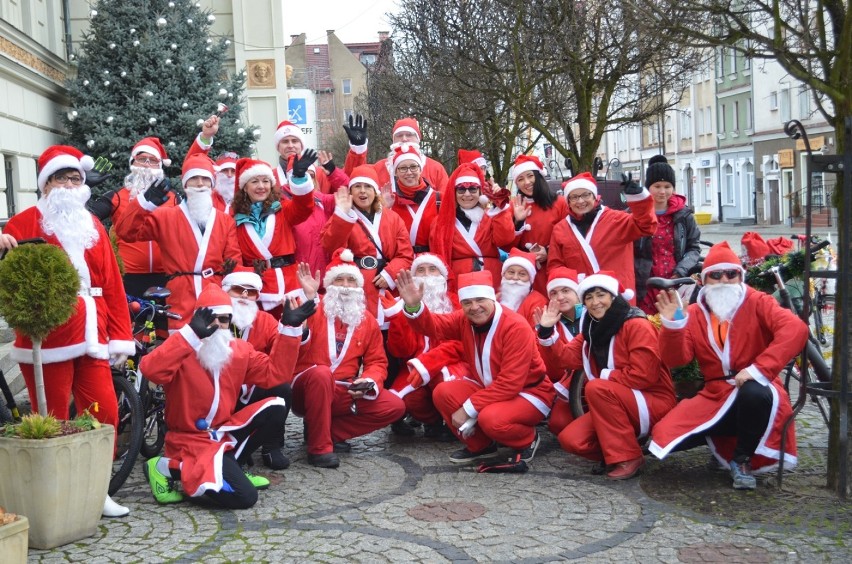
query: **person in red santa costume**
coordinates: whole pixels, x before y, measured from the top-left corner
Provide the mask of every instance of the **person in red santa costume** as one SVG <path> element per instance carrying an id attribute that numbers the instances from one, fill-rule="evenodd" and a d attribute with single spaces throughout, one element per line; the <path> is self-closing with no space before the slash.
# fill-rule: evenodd
<path id="1" fill-rule="evenodd" d="M 312 181 L 305 173 L 300 178 L 295 171 L 291 188 L 293 192 L 292 199 L 281 202 L 279 192 L 275 190 L 272 168 L 263 161 L 245 158 L 237 160 L 237 179 L 239 190 L 234 200 L 234 219 L 237 225 L 237 235 L 242 255 L 242 265 L 263 274 L 263 291 L 260 296 L 260 306 L 276 318 L 280 318 L 284 296 L 301 290 L 296 274 L 295 245 L 292 227 L 310 218 L 314 204 Z M 304 181 L 296 183 L 297 178 Z"/>
<path id="2" fill-rule="evenodd" d="M 129 158 L 130 173 L 124 178 L 124 186 L 116 191 L 109 191 L 91 201 L 88 206 L 91 212 L 103 221 L 110 217 L 113 227 L 134 199 L 154 184 L 168 182 L 164 177 L 163 165 L 169 166 L 171 162 L 160 140 L 155 137 L 145 137 L 135 144 Z M 128 294 L 141 297 L 147 289 L 153 286 L 166 286 L 166 276 L 163 270 L 159 245 L 152 241 L 142 241 L 130 242 L 116 235 L 118 254 L 123 264 L 125 289 Z M 173 192 L 168 192 L 165 206 L 176 206 L 177 202 Z"/>
<path id="3" fill-rule="evenodd" d="M 546 375 L 545 366 L 537 350 L 534 332 L 522 317 L 497 303 L 490 272 L 484 271 L 462 274 L 459 278 L 459 294 L 462 310 L 446 314 L 434 314 L 423 306 L 424 286 L 416 283 L 409 271 L 402 271 L 396 280 L 400 295 L 405 303 L 403 311 L 416 331 L 438 341 L 453 340 L 461 341 L 465 359 L 475 372 L 470 378 L 443 382 L 433 390 L 433 402 L 447 424 L 461 439 L 466 446 L 450 455 L 450 461 L 457 464 L 468 464 L 497 455 L 497 442 L 515 451 L 509 462 L 510 471 L 524 472 L 539 446 L 539 436 L 535 426 L 549 414 L 554 397 L 553 387 Z"/>
<path id="4" fill-rule="evenodd" d="M 423 424 L 423 437 L 444 440 L 454 440 L 454 435 L 444 423 L 432 400 L 432 394 L 436 386 L 442 382 L 469 377 L 471 369 L 463 359 L 463 350 L 459 340 L 438 341 L 415 331 L 401 313 L 404 303 L 399 299 L 390 298 L 384 311 L 390 325 L 387 340 L 387 351 L 403 362 L 391 388 L 404 400 L 408 414 L 415 420 Z M 439 255 L 424 253 L 417 256 L 412 263 L 411 270 L 415 284 L 423 284 L 424 291 L 423 302 L 432 313 L 447 314 L 460 308 L 456 293 L 448 291 L 448 268 Z M 404 436 L 414 436 L 417 431 L 405 421 L 397 421 L 391 427 L 393 433 Z"/>
<path id="5" fill-rule="evenodd" d="M 500 189 L 496 194 L 488 189 L 480 168 L 473 164 L 462 164 L 452 174 L 445 188 L 437 221 L 432 224 L 430 239 L 430 248 L 450 264 L 453 275 L 450 287 L 455 287 L 455 278 L 460 274 L 485 269 L 491 271 L 493 279 L 498 280 L 501 269 L 499 247 L 510 245 L 515 240 L 508 192 Z M 496 200 L 494 208 L 485 209 L 490 197 Z"/>
<path id="6" fill-rule="evenodd" d="M 743 281 L 744 271 L 736 254 L 723 242 L 713 246 L 708 253 L 701 272 L 703 283 L 697 302 L 683 311 L 675 294 L 670 292 L 658 294 L 657 305 L 662 319 L 662 329 L 659 337 L 663 361 L 669 366 L 681 366 L 696 357 L 705 385 L 696 397 L 681 401 L 654 429 L 649 451 L 662 460 L 671 452 L 707 444 L 718 462 L 729 468 L 735 489 L 755 489 L 756 481 L 753 474 L 773 470 L 782 454 L 780 448 L 783 425 L 790 417 L 792 410 L 789 398 L 778 376 L 784 366 L 806 346 L 808 328 L 795 314 L 779 305 L 773 297 L 746 286 Z M 786 468 L 794 468 L 797 462 L 794 424 L 787 428 L 784 457 Z"/>
<path id="7" fill-rule="evenodd" d="M 340 464 L 336 453 L 352 451 L 348 439 L 368 434 L 389 425 L 404 415 L 405 405 L 399 397 L 384 388 L 388 363 L 383 346 L 382 335 L 375 318 L 367 313 L 363 275 L 354 262 L 352 250 L 339 248 L 333 255 L 323 280 L 326 291 L 317 314 L 308 322 L 309 340 L 300 353 L 292 385 L 294 413 L 305 418 L 309 464 L 324 468 L 336 468 Z M 307 264 L 299 265 L 299 276 L 307 300 L 315 299 L 320 285 L 319 272 L 312 276 Z"/>
<path id="8" fill-rule="evenodd" d="M 587 310 L 581 321 L 581 334 L 566 344 L 554 330 L 560 318 L 559 307 L 554 299 L 546 309 L 537 311 L 538 336 L 542 355 L 570 370 L 584 369 L 588 380 L 584 387 L 589 412 L 571 422 L 557 435 L 562 448 L 570 453 L 601 462 L 595 471 L 602 473 L 608 464 L 607 478 L 614 480 L 625 480 L 637 475 L 646 463 L 637 439 L 648 435 L 651 429 L 677 402 L 668 368 L 661 363 L 656 330 L 642 311 L 627 303 L 633 292 L 624 290 L 612 272 L 604 271 L 586 277 L 579 283 L 578 292 Z"/>
<path id="9" fill-rule="evenodd" d="M 625 288 L 635 289 L 635 276 L 633 250 L 633 243 L 636 239 L 654 234 L 657 224 L 653 198 L 648 191 L 626 176 L 623 184 L 625 196 L 631 213 L 611 209 L 601 205 L 595 178 L 590 173 L 582 173 L 570 179 L 563 190 L 569 206 L 569 215 L 553 228 L 548 256 L 548 267 L 567 266 L 576 269 L 580 275 L 589 275 L 604 270 L 615 272 L 618 280 Z M 635 297 L 630 300 L 631 305 L 635 303 Z"/>
<path id="10" fill-rule="evenodd" d="M 187 199 L 178 206 L 171 207 L 162 205 L 167 201 L 168 185 L 155 184 L 132 201 L 116 225 L 116 234 L 128 241 L 154 241 L 160 244 L 163 268 L 169 279 L 167 286 L 172 292 L 168 300 L 172 312 L 180 315 L 183 319 L 169 319 L 169 330 L 176 330 L 186 323 L 203 288 L 211 283 L 219 286 L 221 277 L 241 262 L 241 254 L 236 235 L 236 226 L 232 217 L 214 208 L 212 203 L 213 163 L 205 155 L 194 155 L 183 160 L 182 181 Z"/>
<path id="11" fill-rule="evenodd" d="M 537 308 L 546 306 L 548 301 L 546 297 L 532 288 L 536 277 L 536 254 L 522 251 L 516 248 L 512 248 L 507 259 L 502 263 L 500 290 L 498 298 L 500 302 L 504 307 L 516 312 L 529 322 L 531 327 L 535 327 L 534 312 Z"/>
<path id="12" fill-rule="evenodd" d="M 367 122 L 361 115 L 349 116 L 348 125 L 343 126 L 350 143 L 350 149 L 345 161 L 344 170 L 350 176 L 356 167 L 367 164 L 368 141 L 367 132 Z M 419 124 L 415 118 L 407 117 L 396 120 L 392 132 L 392 142 L 389 148 L 391 155 L 397 147 L 403 144 L 415 145 L 419 148 L 422 138 Z M 422 175 L 428 185 L 439 192 L 443 191 L 448 178 L 447 172 L 441 163 L 425 156 L 422 165 Z M 379 181 L 379 185 L 383 187 L 390 184 L 393 167 L 389 164 L 393 156 L 389 156 L 371 165 L 375 170 Z"/>
<path id="13" fill-rule="evenodd" d="M 0 252 L 14 248 L 20 240 L 42 238 L 49 244 L 62 248 L 68 255 L 80 278 L 76 310 L 67 321 L 53 330 L 43 339 L 41 352 L 44 372 L 46 406 L 38 405 L 33 370 L 32 341 L 17 331 L 11 354 L 13 360 L 19 363 L 34 409 L 42 414 L 51 413 L 60 419 L 69 419 L 69 397 L 72 393 L 77 406 L 99 405 L 94 414 L 101 422 L 117 427 L 118 409 L 110 366 L 123 367 L 128 356 L 135 352 L 126 297 L 115 255 L 105 230 L 86 208 L 91 189 L 85 184 L 86 172 L 94 167 L 92 159 L 71 146 L 51 146 L 40 155 L 37 183 L 43 195 L 36 205 L 12 217 L 0 235 Z M 106 497 L 104 516 L 124 516 L 130 511 Z"/>
<path id="14" fill-rule="evenodd" d="M 162 386 L 168 398 L 165 410 L 167 429 L 164 455 L 149 459 L 143 468 L 155 499 L 162 504 L 181 502 L 184 497 L 175 485 L 179 479 L 185 493 L 195 499 L 203 496 L 217 505 L 229 509 L 245 509 L 253 506 L 258 500 L 257 489 L 269 487 L 268 479 L 247 474 L 240 468 L 260 445 L 282 440 L 287 407 L 283 397 L 268 397 L 235 411 L 242 384 L 256 385 L 267 390 L 291 379 L 302 335 L 301 323 L 313 313 L 316 304 L 310 302 L 288 313 L 295 326 L 279 326 L 270 355 L 264 354 L 242 339 L 235 339 L 229 329 L 233 312 L 230 297 L 218 286 L 210 283 L 202 292 L 191 320 L 162 344 L 143 358 L 139 368 L 148 380 Z"/>
<path id="15" fill-rule="evenodd" d="M 278 165 L 274 170 L 275 179 L 279 187 L 283 188 L 289 185 L 292 180 L 294 168 L 298 168 L 300 172 L 296 177 L 301 177 L 317 159 L 317 154 L 315 150 L 305 148 L 305 140 L 301 128 L 289 121 L 285 120 L 280 122 L 274 135 L 274 141 L 279 158 Z M 314 184 L 321 193 L 331 193 L 331 187 L 326 170 L 320 166 L 318 170 L 315 166 L 313 179 Z"/>
<path id="16" fill-rule="evenodd" d="M 381 328 L 386 329 L 383 310 L 379 305 L 379 296 L 395 289 L 395 275 L 401 270 L 410 267 L 413 256 L 412 248 L 403 222 L 394 211 L 383 207 L 374 170 L 369 165 L 355 168 L 348 189 L 341 188 L 336 194 L 335 213 L 322 230 L 322 247 L 330 253 L 340 248 L 349 248 L 354 254 L 361 276 L 368 281 L 364 290 L 367 302 L 367 311 L 377 319 Z"/>
<path id="17" fill-rule="evenodd" d="M 240 158 L 237 154 L 229 150 L 220 154 L 215 160 L 214 169 L 216 173 L 214 180 L 213 204 L 216 209 L 232 215 L 231 205 L 236 193 L 236 161 Z M 214 137 L 218 132 L 220 120 L 219 115 L 213 115 L 202 122 L 202 130 L 192 143 L 186 157 L 197 154 L 208 154 L 213 144 Z"/>
<path id="18" fill-rule="evenodd" d="M 534 287 L 540 293 L 546 293 L 548 250 L 554 225 L 563 220 L 568 214 L 568 207 L 564 199 L 558 197 L 550 189 L 544 177 L 544 168 L 538 157 L 527 155 L 518 155 L 512 168 L 513 180 L 518 192 L 512 201 L 513 214 L 515 225 L 515 239 L 512 246 L 523 251 L 535 253 L 537 268 L 543 272 Z"/>

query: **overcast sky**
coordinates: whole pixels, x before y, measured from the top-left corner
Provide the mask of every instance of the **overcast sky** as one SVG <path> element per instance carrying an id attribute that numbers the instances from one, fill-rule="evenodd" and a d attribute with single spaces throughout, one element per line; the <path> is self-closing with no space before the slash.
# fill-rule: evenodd
<path id="1" fill-rule="evenodd" d="M 360 42 L 377 41 L 378 31 L 391 31 L 390 26 L 384 14 L 396 11 L 396 0 L 284 0 L 284 26 L 286 43 L 289 43 L 289 36 L 305 33 L 307 37 L 307 43 L 326 43 L 326 30 L 332 30 L 344 42 Z"/>

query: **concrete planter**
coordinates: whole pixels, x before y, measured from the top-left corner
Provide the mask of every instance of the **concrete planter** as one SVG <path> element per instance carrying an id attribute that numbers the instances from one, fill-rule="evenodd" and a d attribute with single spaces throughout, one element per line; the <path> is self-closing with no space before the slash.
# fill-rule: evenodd
<path id="1" fill-rule="evenodd" d="M 29 521 L 29 548 L 47 549 L 69 543 L 93 535 L 97 530 L 107 492 L 112 465 L 114 430 L 109 424 L 95 430 L 44 440 L 31 440 L 0 437 L 0 503 L 7 511 L 26 516 Z"/>
<path id="2" fill-rule="evenodd" d="M 26 517 L 20 516 L 17 520 L 11 523 L 0 526 L 0 553 L 5 563 L 12 564 L 25 564 L 27 560 L 28 544 L 28 534 L 29 524 Z"/>

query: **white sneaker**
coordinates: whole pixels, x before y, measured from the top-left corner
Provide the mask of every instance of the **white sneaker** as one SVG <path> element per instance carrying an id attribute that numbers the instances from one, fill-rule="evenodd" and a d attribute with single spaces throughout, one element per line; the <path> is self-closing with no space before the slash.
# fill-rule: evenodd
<path id="1" fill-rule="evenodd" d="M 129 514 L 129 508 L 120 505 L 113 500 L 107 494 L 104 504 L 102 515 L 104 517 L 123 517 Z"/>

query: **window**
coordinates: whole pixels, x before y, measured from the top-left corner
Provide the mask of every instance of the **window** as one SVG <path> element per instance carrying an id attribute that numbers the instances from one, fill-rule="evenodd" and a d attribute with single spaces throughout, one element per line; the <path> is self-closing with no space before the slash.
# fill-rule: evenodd
<path id="1" fill-rule="evenodd" d="M 344 95 L 351 95 L 352 93 L 352 83 L 351 79 L 342 79 L 342 91 Z"/>
<path id="2" fill-rule="evenodd" d="M 362 54 L 360 57 L 360 61 L 363 65 L 368 66 L 376 63 L 377 57 L 375 54 Z"/>
<path id="3" fill-rule="evenodd" d="M 3 159 L 3 155 L 0 155 L 0 161 L 4 161 L 4 167 L 6 186 L 5 192 L 6 200 L 6 210 L 0 209 L 0 217 L 4 217 L 9 218 L 16 214 L 15 203 L 15 196 L 13 180 L 13 167 L 11 159 Z"/>
<path id="4" fill-rule="evenodd" d="M 743 196 L 748 202 L 749 215 L 754 217 L 754 198 L 751 196 L 754 191 L 754 167 L 752 163 L 746 162 L 742 168 L 742 173 L 743 183 L 742 188 L 743 192 Z"/>
<path id="5" fill-rule="evenodd" d="M 739 126 L 739 101 L 734 101 L 732 111 L 732 131 L 739 131 L 740 127 Z"/>
<path id="6" fill-rule="evenodd" d="M 774 91 L 770 93 L 769 98 L 769 109 L 773 111 L 779 110 L 778 109 L 778 95 L 777 91 Z"/>
<path id="7" fill-rule="evenodd" d="M 700 135 L 705 133 L 704 112 L 703 108 L 698 108 L 696 111 L 696 134 Z"/>
<path id="8" fill-rule="evenodd" d="M 791 98 L 790 89 L 786 88 L 780 92 L 780 113 L 781 121 L 785 123 L 791 119 Z"/>
<path id="9" fill-rule="evenodd" d="M 712 121 L 712 110 L 710 106 L 706 106 L 705 111 L 705 133 L 709 134 L 713 134 Z"/>
<path id="10" fill-rule="evenodd" d="M 730 74 L 736 74 L 737 70 L 737 51 L 734 49 L 730 49 L 730 68 L 729 70 Z"/>
<path id="11" fill-rule="evenodd" d="M 692 124 L 691 115 L 685 111 L 681 111 L 680 114 L 680 119 L 681 139 L 692 139 Z"/>
<path id="12" fill-rule="evenodd" d="M 798 96 L 799 110 L 799 114 L 800 118 L 805 119 L 809 118 L 811 114 L 810 99 L 809 90 L 804 85 L 799 89 Z"/>
<path id="13" fill-rule="evenodd" d="M 701 173 L 703 188 L 703 200 L 704 204 L 710 204 L 712 201 L 711 176 L 710 169 L 700 169 Z"/>
<path id="14" fill-rule="evenodd" d="M 727 164 L 722 168 L 724 187 L 724 192 L 725 204 L 734 205 L 734 174 L 732 164 Z"/>
<path id="15" fill-rule="evenodd" d="M 717 55 L 717 78 L 721 79 L 724 78 L 725 72 L 725 49 L 721 48 Z"/>
<path id="16" fill-rule="evenodd" d="M 721 104 L 719 112 L 719 133 L 726 133 L 726 121 L 727 113 L 725 104 Z"/>
<path id="17" fill-rule="evenodd" d="M 343 118 L 344 118 L 344 122 L 348 122 L 349 117 L 354 115 L 354 111 L 350 108 L 351 109 L 344 109 L 344 113 Z"/>
<path id="18" fill-rule="evenodd" d="M 752 100 L 750 97 L 745 105 L 746 114 L 745 117 L 745 128 L 748 130 L 752 130 L 753 126 L 753 119 Z"/>

